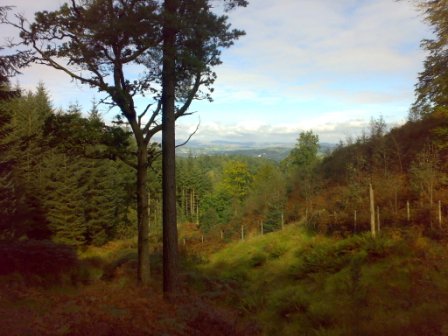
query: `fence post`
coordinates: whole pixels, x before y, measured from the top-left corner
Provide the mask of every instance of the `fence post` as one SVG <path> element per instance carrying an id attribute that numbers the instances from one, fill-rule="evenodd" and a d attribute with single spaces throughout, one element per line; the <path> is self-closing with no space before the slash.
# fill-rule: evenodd
<path id="1" fill-rule="evenodd" d="M 244 241 L 244 227 L 245 226 L 241 225 L 241 240 Z"/>
<path id="2" fill-rule="evenodd" d="M 370 215 L 371 233 L 373 238 L 376 238 L 376 234 L 375 215 L 375 211 L 374 196 L 374 192 L 372 186 L 372 184 L 369 184 L 370 205 Z"/>
<path id="3" fill-rule="evenodd" d="M 381 230 L 380 219 L 380 209 L 378 205 L 377 207 L 377 230 L 379 235 Z"/>
<path id="4" fill-rule="evenodd" d="M 410 221 L 410 206 L 409 199 L 406 204 L 407 210 L 407 220 L 409 224 Z"/>

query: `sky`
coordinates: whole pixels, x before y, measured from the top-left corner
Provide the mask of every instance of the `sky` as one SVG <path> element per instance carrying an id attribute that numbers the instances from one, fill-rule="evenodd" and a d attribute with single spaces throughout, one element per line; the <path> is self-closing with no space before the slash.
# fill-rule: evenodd
<path id="1" fill-rule="evenodd" d="M 425 54 L 420 47 L 420 41 L 431 36 L 429 28 L 409 1 L 379 0 L 251 0 L 247 8 L 238 9 L 230 14 L 230 22 L 234 28 L 246 30 L 246 34 L 229 49 L 223 50 L 223 64 L 216 68 L 218 76 L 212 102 L 195 102 L 190 109 L 194 114 L 179 120 L 177 128 L 178 141 L 182 141 L 200 124 L 194 139 L 203 142 L 223 141 L 238 142 L 253 142 L 263 144 L 294 143 L 300 132 L 310 130 L 319 135 L 320 141 L 334 143 L 355 137 L 368 127 L 370 120 L 382 116 L 390 127 L 404 123 L 414 98 L 414 88 L 418 74 L 422 69 Z M 88 110 L 94 97 L 100 98 L 98 93 L 72 81 L 63 74 L 47 67 L 36 65 L 23 70 L 23 74 L 13 80 L 18 81 L 23 88 L 34 89 L 39 81 L 45 82 L 55 108 L 65 108 L 76 101 Z M 0 5 L 15 5 L 15 10 L 29 17 L 36 11 L 57 9 L 64 0 L 0 0 Z M 16 34 L 8 27 L 1 27 L 0 39 Z M 112 119 L 116 113 L 100 106 L 105 119 Z"/>

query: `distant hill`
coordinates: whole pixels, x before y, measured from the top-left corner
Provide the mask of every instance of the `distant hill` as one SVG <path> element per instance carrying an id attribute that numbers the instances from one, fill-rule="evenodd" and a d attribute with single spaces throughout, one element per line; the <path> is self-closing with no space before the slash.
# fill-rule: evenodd
<path id="1" fill-rule="evenodd" d="M 238 155 L 252 157 L 261 157 L 277 161 L 280 161 L 287 157 L 294 145 L 293 143 L 270 143 L 242 142 L 223 141 L 221 140 L 206 142 L 194 141 L 192 140 L 186 145 L 177 148 L 176 154 L 181 157 L 185 157 L 189 155 L 197 156 L 202 155 Z M 320 152 L 325 153 L 332 150 L 337 145 L 328 143 L 323 143 L 322 142 Z"/>

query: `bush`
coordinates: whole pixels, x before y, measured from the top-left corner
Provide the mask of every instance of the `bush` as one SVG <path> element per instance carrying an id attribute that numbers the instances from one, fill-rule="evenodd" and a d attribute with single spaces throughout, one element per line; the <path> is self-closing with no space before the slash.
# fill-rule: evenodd
<path id="1" fill-rule="evenodd" d="M 8 275 L 13 273 L 17 273 L 23 276 L 27 284 L 46 285 L 63 282 L 70 279 L 70 273 L 76 270 L 79 264 L 75 250 L 71 247 L 64 245 L 54 243 L 50 241 L 42 241 L 28 240 L 30 241 L 8 242 L 0 242 L 0 254 L 2 258 L 0 265 L 0 275 Z"/>

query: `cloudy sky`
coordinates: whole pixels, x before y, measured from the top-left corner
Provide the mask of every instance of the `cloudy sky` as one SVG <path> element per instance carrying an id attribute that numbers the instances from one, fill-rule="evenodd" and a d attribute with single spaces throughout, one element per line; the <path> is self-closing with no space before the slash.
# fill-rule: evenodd
<path id="1" fill-rule="evenodd" d="M 213 103 L 200 102 L 193 105 L 191 110 L 197 113 L 182 120 L 178 126 L 178 137 L 183 138 L 200 123 L 200 128 L 194 139 L 202 141 L 224 140 L 229 141 L 278 142 L 294 142 L 300 131 L 311 129 L 320 136 L 321 141 L 334 142 L 358 135 L 368 124 L 371 118 L 383 117 L 390 126 L 404 122 L 414 97 L 413 89 L 425 55 L 419 46 L 421 39 L 430 37 L 430 31 L 409 2 L 388 0 L 251 0 L 249 7 L 231 13 L 231 22 L 234 27 L 244 29 L 248 34 L 223 53 L 224 64 L 217 68 L 218 79 L 216 84 Z M 25 70 L 18 80 L 24 88 L 34 88 L 39 81 L 44 82 L 50 93 L 55 107 L 64 107 L 77 101 L 88 109 L 93 96 L 99 97 L 96 93 L 68 80 L 63 74 L 41 66 L 34 66 Z M 17 11 L 30 16 L 37 10 L 56 9 L 64 0 L 0 0 L 0 5 L 15 5 Z M 104 118 L 112 118 L 114 113 L 104 108 Z M 12 30 L 2 28 L 1 35 L 13 35 Z"/>

